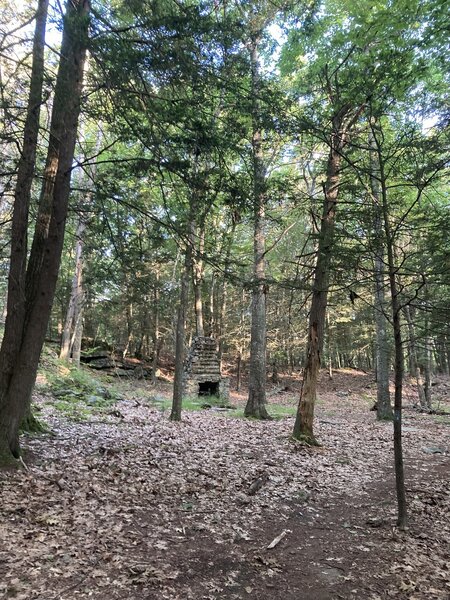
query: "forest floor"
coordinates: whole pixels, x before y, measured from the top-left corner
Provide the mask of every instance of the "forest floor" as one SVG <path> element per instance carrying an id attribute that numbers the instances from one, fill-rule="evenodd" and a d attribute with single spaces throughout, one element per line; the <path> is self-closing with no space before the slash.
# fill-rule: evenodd
<path id="1" fill-rule="evenodd" d="M 116 402 L 101 409 L 87 406 L 63 412 L 64 400 L 53 398 L 42 380 L 34 399 L 42 419 L 51 429 L 51 434 L 23 438 L 25 469 L 0 473 L 0 597 L 21 600 L 163 600 L 239 600 L 287 600 L 382 599 L 437 600 L 450 598 L 450 482 L 450 415 L 425 415 L 413 410 L 414 388 L 406 385 L 404 420 L 404 448 L 410 526 L 405 533 L 396 528 L 396 506 L 392 462 L 392 423 L 378 422 L 370 409 L 376 392 L 372 375 L 344 369 L 335 373 L 331 381 L 322 373 L 315 430 L 322 446 L 313 448 L 290 440 L 300 380 L 285 377 L 280 385 L 269 387 L 269 409 L 277 418 L 266 423 L 241 418 L 245 392 L 232 394 L 233 411 L 206 409 L 184 411 L 181 424 L 168 421 L 169 380 L 152 388 L 149 383 L 128 381 L 114 384 Z M 450 381 L 440 380 L 434 389 L 442 411 L 450 411 Z"/>

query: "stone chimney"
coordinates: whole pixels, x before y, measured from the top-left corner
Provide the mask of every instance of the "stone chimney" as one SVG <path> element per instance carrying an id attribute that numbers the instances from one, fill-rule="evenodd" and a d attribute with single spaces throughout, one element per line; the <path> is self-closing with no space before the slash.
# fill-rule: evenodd
<path id="1" fill-rule="evenodd" d="M 184 395 L 191 397 L 202 397 L 215 396 L 219 398 L 224 402 L 228 402 L 229 398 L 229 379 L 221 376 L 220 363 L 219 356 L 217 350 L 217 343 L 215 339 L 208 337 L 194 337 L 192 343 L 191 347 L 185 361 L 183 381 Z"/>

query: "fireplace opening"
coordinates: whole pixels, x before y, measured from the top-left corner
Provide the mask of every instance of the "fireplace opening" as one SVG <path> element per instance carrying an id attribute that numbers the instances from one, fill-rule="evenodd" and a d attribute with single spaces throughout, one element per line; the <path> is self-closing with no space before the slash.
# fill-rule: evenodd
<path id="1" fill-rule="evenodd" d="M 199 382 L 199 388 L 198 395 L 201 396 L 218 396 L 219 394 L 219 382 L 203 381 L 205 382 Z"/>

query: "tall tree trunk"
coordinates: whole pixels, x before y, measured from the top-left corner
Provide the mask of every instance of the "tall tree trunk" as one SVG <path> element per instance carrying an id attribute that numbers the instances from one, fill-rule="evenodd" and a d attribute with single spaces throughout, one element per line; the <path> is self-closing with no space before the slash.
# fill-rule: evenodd
<path id="1" fill-rule="evenodd" d="M 131 347 L 133 339 L 133 303 L 128 301 L 127 300 L 126 309 L 127 336 L 127 338 L 123 352 L 123 359 L 131 352 Z"/>
<path id="2" fill-rule="evenodd" d="M 19 160 L 12 220 L 11 241 L 11 248 L 6 309 L 5 329 L 0 352 L 0 407 L 8 388 L 9 383 L 16 364 L 21 342 L 25 315 L 25 285 L 28 242 L 27 236 L 28 228 L 30 197 L 36 159 L 36 153 L 39 130 L 40 109 L 42 102 L 42 90 L 44 75 L 44 60 L 45 36 L 48 6 L 48 0 L 39 0 L 38 5 L 34 37 L 31 78 L 26 119 L 25 123 L 23 144 Z"/>
<path id="3" fill-rule="evenodd" d="M 309 318 L 306 358 L 299 401 L 293 433 L 293 437 L 313 444 L 317 443 L 313 433 L 314 410 L 317 392 L 317 384 L 323 348 L 325 323 L 328 294 L 331 258 L 333 251 L 336 210 L 339 191 L 342 156 L 351 129 L 364 109 L 365 105 L 355 108 L 348 104 L 344 104 L 335 111 L 332 120 L 332 129 L 330 139 L 330 150 L 327 163 L 327 176 L 323 187 L 324 191 L 324 200 L 320 228 L 316 262 L 314 273 L 313 291 Z M 338 97 L 338 91 L 333 92 L 331 80 L 327 79 L 327 86 L 331 102 L 335 102 Z"/>
<path id="4" fill-rule="evenodd" d="M 388 277 L 389 277 L 395 356 L 395 370 L 394 419 L 393 423 L 394 427 L 394 459 L 398 513 L 397 522 L 400 529 L 405 529 L 407 524 L 407 510 L 402 443 L 402 396 L 404 372 L 404 356 L 400 314 L 401 309 L 397 279 L 397 270 L 394 257 L 394 238 L 391 228 L 389 216 L 389 208 L 385 174 L 381 148 L 377 139 L 373 123 L 372 131 L 377 151 L 381 185 L 382 211 L 386 242 Z"/>
<path id="5" fill-rule="evenodd" d="M 265 263 L 265 201 L 266 174 L 263 158 L 262 135 L 261 131 L 259 98 L 260 88 L 259 57 L 259 35 L 253 35 L 250 46 L 252 110 L 253 193 L 254 213 L 254 251 L 251 323 L 250 361 L 249 380 L 249 393 L 247 403 L 244 412 L 245 416 L 263 419 L 270 418 L 266 408 L 266 286 Z"/>
<path id="6" fill-rule="evenodd" d="M 431 381 L 432 369 L 432 341 L 428 334 L 426 335 L 425 342 L 425 348 L 424 371 L 425 381 L 424 383 L 425 401 L 428 412 L 432 410 L 432 385 Z"/>
<path id="7" fill-rule="evenodd" d="M 75 245 L 75 266 L 69 302 L 61 338 L 60 358 L 67 361 L 72 358 L 72 362 L 76 365 L 80 363 L 81 343 L 83 328 L 83 321 L 82 314 L 85 297 L 85 293 L 83 281 L 84 255 L 83 257 L 84 239 L 88 221 L 88 215 L 87 211 L 93 200 L 93 190 L 90 183 L 95 181 L 97 167 L 95 163 L 90 170 L 89 178 L 85 172 L 81 175 L 80 180 L 81 187 L 87 190 L 83 199 L 83 212 L 79 217 L 75 236 L 76 240 Z M 96 154 L 100 151 L 101 141 L 102 137 L 99 129 L 95 149 Z"/>
<path id="8" fill-rule="evenodd" d="M 185 252 L 185 258 L 184 267 L 181 279 L 180 295 L 177 319 L 175 353 L 175 368 L 172 407 L 170 420 L 175 421 L 180 421 L 181 417 L 183 390 L 183 379 L 185 351 L 186 323 L 186 318 L 189 301 L 189 285 L 192 269 L 192 246 L 189 240 Z"/>
<path id="9" fill-rule="evenodd" d="M 160 339 L 160 309 L 159 305 L 160 299 L 160 291 L 159 287 L 160 277 L 160 269 L 158 264 L 156 267 L 156 279 L 153 298 L 153 325 L 152 340 L 153 344 L 152 359 L 152 368 L 151 381 L 153 385 L 156 385 L 157 379 L 157 373 L 159 365 Z"/>
<path id="10" fill-rule="evenodd" d="M 385 294 L 385 264 L 384 233 L 382 215 L 380 184 L 380 177 L 375 142 L 372 132 L 369 132 L 370 171 L 370 182 L 373 202 L 374 218 L 374 265 L 375 287 L 374 294 L 375 300 L 374 305 L 376 336 L 376 348 L 377 416 L 378 420 L 392 420 L 393 416 L 390 398 L 389 383 L 389 371 L 390 355 L 388 342 Z"/>
<path id="11" fill-rule="evenodd" d="M 84 307 L 86 299 L 86 293 L 84 289 L 82 273 L 83 266 L 81 266 L 81 277 L 78 290 L 78 299 L 75 310 L 74 319 L 74 326 L 72 335 L 70 352 L 73 365 L 78 368 L 80 364 L 81 351 L 83 331 L 83 325 L 84 327 L 83 319 Z"/>
<path id="12" fill-rule="evenodd" d="M 329 283 L 330 265 L 333 249 L 336 208 L 338 197 L 340 178 L 342 135 L 340 127 L 334 133 L 335 140 L 332 144 L 328 159 L 327 176 L 324 188 L 324 199 L 314 275 L 313 292 L 309 319 L 306 358 L 300 395 L 293 435 L 297 439 L 302 439 L 310 443 L 316 443 L 313 431 L 314 410 L 317 392 L 317 383 L 323 346 L 326 311 Z"/>
<path id="13" fill-rule="evenodd" d="M 202 288 L 204 274 L 203 259 L 205 236 L 205 226 L 203 222 L 200 226 L 196 226 L 194 221 L 191 225 L 192 230 L 191 239 L 195 245 L 196 250 L 192 260 L 193 272 L 194 301 L 196 324 L 196 335 L 202 337 L 204 336 L 204 322 L 203 311 Z"/>
<path id="14" fill-rule="evenodd" d="M 217 275 L 213 271 L 209 288 L 209 294 L 208 321 L 208 330 L 206 335 L 218 339 L 218 314 L 217 305 L 218 301 L 217 284 Z"/>
<path id="15" fill-rule="evenodd" d="M 7 463 L 20 454 L 18 431 L 20 422 L 28 407 L 36 376 L 39 359 L 52 307 L 62 252 L 70 189 L 70 182 L 80 107 L 83 74 L 86 51 L 89 5 L 87 0 L 73 0 L 67 3 L 59 65 L 53 104 L 48 153 L 34 239 L 25 277 L 25 312 L 20 337 L 20 345 L 13 371 L 5 377 L 4 360 L 0 360 L 0 461 Z"/>
<path id="16" fill-rule="evenodd" d="M 425 396 L 425 402 L 428 410 L 432 411 L 432 389 L 431 385 L 432 363 L 432 340 L 430 334 L 429 327 L 430 327 L 428 310 L 429 304 L 429 288 L 424 274 L 425 283 L 425 296 L 426 308 L 424 328 L 425 342 L 424 370 L 425 380 L 424 388 Z"/>
<path id="17" fill-rule="evenodd" d="M 221 369 L 222 367 L 222 360 L 224 349 L 224 335 L 227 309 L 228 295 L 228 278 L 230 267 L 230 261 L 232 245 L 235 233 L 237 222 L 236 218 L 233 218 L 231 230 L 228 235 L 228 238 L 226 242 L 226 251 L 224 263 L 223 274 L 218 301 L 217 331 L 218 343 L 218 352 Z"/>
<path id="18" fill-rule="evenodd" d="M 242 373 L 242 353 L 241 349 L 239 349 L 237 354 L 236 365 L 236 391 L 240 391 L 241 387 Z"/>
<path id="19" fill-rule="evenodd" d="M 80 368 L 81 350 L 82 343 L 83 325 L 83 302 L 84 298 L 80 298 L 80 306 L 75 318 L 75 323 L 74 330 L 71 342 L 71 347 L 72 363 L 76 368 Z"/>
<path id="20" fill-rule="evenodd" d="M 333 371 L 332 352 L 331 333 L 330 320 L 327 314 L 325 318 L 326 324 L 326 337 L 327 343 L 328 365 L 328 372 L 329 380 L 333 380 Z"/>
<path id="21" fill-rule="evenodd" d="M 404 368 L 403 341 L 402 343 L 400 316 L 400 308 L 398 298 L 398 289 L 395 275 L 396 273 L 390 237 L 388 235 L 388 259 L 391 294 L 394 335 L 395 357 L 395 385 L 394 408 L 394 450 L 398 512 L 398 517 L 397 522 L 400 528 L 405 529 L 407 522 L 407 514 L 406 495 L 404 479 L 404 472 L 402 442 L 402 396 Z M 387 222 L 387 214 L 384 221 Z"/>
<path id="22" fill-rule="evenodd" d="M 72 282 L 70 298 L 61 339 L 60 359 L 69 361 L 73 353 L 73 346 L 74 334 L 77 324 L 79 328 L 82 321 L 80 318 L 80 314 L 83 304 L 84 296 L 82 276 L 83 272 L 83 239 L 86 226 L 84 217 L 80 217 L 77 227 L 76 233 L 75 256 L 75 270 Z"/>

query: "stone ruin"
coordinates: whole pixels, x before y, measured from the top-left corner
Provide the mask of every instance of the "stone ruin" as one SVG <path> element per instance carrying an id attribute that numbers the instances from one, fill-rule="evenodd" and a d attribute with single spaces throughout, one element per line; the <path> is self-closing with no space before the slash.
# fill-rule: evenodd
<path id="1" fill-rule="evenodd" d="M 229 399 L 229 379 L 222 377 L 221 373 L 219 356 L 217 350 L 217 342 L 213 338 L 207 337 L 194 337 L 184 365 L 183 385 L 184 395 L 192 397 L 203 397 L 214 396 L 219 398 L 222 402 L 227 403 Z"/>

